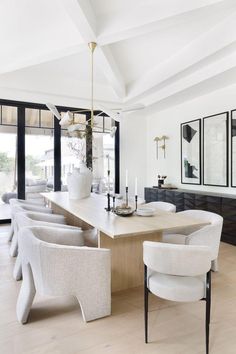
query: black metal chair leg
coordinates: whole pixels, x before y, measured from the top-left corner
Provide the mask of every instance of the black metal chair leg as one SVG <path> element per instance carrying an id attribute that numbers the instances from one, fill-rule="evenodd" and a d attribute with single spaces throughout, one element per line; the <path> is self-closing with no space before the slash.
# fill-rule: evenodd
<path id="1" fill-rule="evenodd" d="M 206 337 L 206 354 L 209 354 L 209 327 L 210 321 L 211 303 L 211 272 L 210 270 L 207 274 L 206 279 L 206 319 L 205 323 Z"/>
<path id="2" fill-rule="evenodd" d="M 144 265 L 144 313 L 145 331 L 145 343 L 148 343 L 148 299 L 149 291 L 147 287 L 147 267 L 148 266 Z"/>

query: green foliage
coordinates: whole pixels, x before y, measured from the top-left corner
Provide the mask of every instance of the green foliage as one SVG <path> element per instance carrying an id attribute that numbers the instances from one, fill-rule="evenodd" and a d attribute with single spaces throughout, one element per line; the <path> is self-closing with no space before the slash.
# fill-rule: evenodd
<path id="1" fill-rule="evenodd" d="M 3 172 L 9 173 L 10 171 L 14 169 L 14 158 L 12 157 L 8 157 L 7 153 L 5 152 L 0 152 L 0 171 Z"/>
<path id="2" fill-rule="evenodd" d="M 34 176 L 42 177 L 41 176 L 41 167 L 36 165 L 40 162 L 40 159 L 38 158 L 36 158 L 31 155 L 27 155 L 26 158 L 26 169 L 27 171 L 31 171 Z"/>

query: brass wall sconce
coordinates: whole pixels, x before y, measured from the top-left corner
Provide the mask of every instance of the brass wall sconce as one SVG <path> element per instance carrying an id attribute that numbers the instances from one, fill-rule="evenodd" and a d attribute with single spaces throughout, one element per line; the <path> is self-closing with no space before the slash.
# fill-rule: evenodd
<path id="1" fill-rule="evenodd" d="M 159 154 L 158 150 L 159 148 L 163 150 L 163 156 L 165 159 L 166 155 L 166 140 L 169 139 L 167 136 L 163 135 L 164 136 L 158 137 L 158 136 L 154 138 L 154 140 L 156 143 L 156 157 L 158 160 Z M 159 142 L 162 142 L 163 140 L 163 144 L 161 145 L 159 145 Z"/>

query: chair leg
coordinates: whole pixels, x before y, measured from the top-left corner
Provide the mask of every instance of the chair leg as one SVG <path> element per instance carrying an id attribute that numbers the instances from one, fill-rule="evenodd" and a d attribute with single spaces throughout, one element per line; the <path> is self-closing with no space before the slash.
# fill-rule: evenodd
<path id="1" fill-rule="evenodd" d="M 144 313 L 145 331 L 145 343 L 148 343 L 148 299 L 149 291 L 147 285 L 147 267 L 148 266 L 144 265 Z"/>
<path id="2" fill-rule="evenodd" d="M 22 266 L 23 276 L 23 280 L 17 301 L 17 308 L 16 306 L 17 317 L 18 321 L 23 324 L 27 322 L 29 314 L 35 295 L 36 291 L 32 272 L 31 268 L 29 264 L 23 264 Z"/>
<path id="3" fill-rule="evenodd" d="M 14 235 L 14 231 L 13 220 L 11 223 L 10 230 L 8 236 L 8 242 L 11 242 L 12 241 L 13 233 Z"/>
<path id="4" fill-rule="evenodd" d="M 218 272 L 219 271 L 218 264 L 218 260 L 216 259 L 212 261 L 211 264 L 211 270 L 215 272 Z"/>
<path id="5" fill-rule="evenodd" d="M 18 252 L 18 241 L 17 234 L 15 231 L 11 242 L 10 248 L 10 252 L 9 252 L 12 257 L 16 257 Z"/>
<path id="6" fill-rule="evenodd" d="M 20 256 L 18 253 L 14 267 L 13 274 L 13 278 L 18 281 L 22 279 L 22 269 Z"/>
<path id="7" fill-rule="evenodd" d="M 209 354 L 209 329 L 210 321 L 211 303 L 211 270 L 207 273 L 206 280 L 206 318 L 205 322 L 206 338 L 206 354 Z"/>
<path id="8" fill-rule="evenodd" d="M 77 293 L 75 296 L 77 299 L 80 305 L 83 318 L 84 321 L 87 322 L 91 321 L 111 315 L 111 292 L 105 292 L 98 297 L 93 291 L 91 293 L 89 289 L 86 293 L 82 294 Z M 96 300 L 95 302 L 95 298 L 96 296 Z"/>

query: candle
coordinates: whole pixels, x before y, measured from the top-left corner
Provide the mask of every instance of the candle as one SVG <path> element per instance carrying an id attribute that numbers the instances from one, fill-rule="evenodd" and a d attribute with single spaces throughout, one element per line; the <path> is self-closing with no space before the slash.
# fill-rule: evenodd
<path id="1" fill-rule="evenodd" d="M 139 195 L 138 194 L 137 189 L 137 176 L 135 179 L 135 196 Z"/>
<path id="2" fill-rule="evenodd" d="M 108 161 L 108 170 L 110 170 L 110 157 L 108 153 L 107 157 Z"/>
<path id="3" fill-rule="evenodd" d="M 128 187 L 128 170 L 126 168 L 126 187 Z"/>

